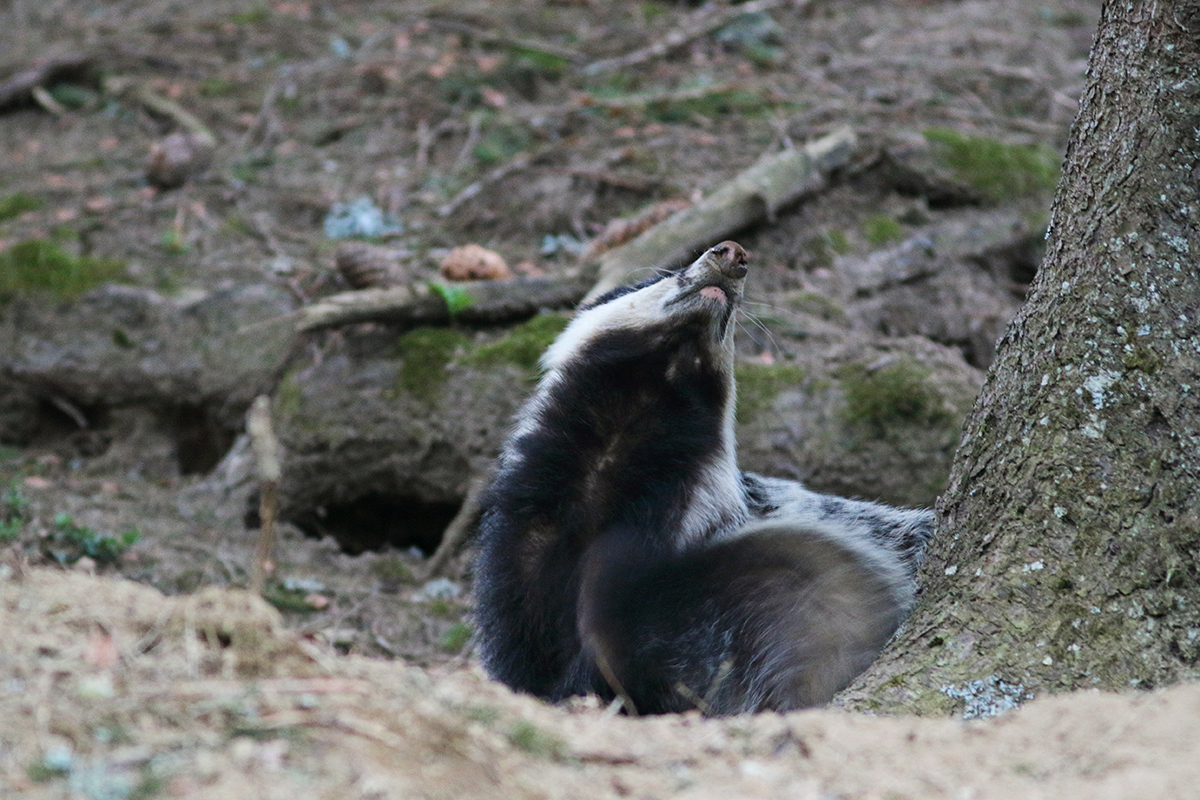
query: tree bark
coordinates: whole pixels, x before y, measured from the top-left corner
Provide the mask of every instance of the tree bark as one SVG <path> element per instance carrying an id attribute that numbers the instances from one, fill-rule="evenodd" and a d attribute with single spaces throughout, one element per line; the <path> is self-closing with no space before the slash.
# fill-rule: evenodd
<path id="1" fill-rule="evenodd" d="M 922 573 L 922 594 L 911 618 L 877 663 L 841 699 L 848 706 L 881 710 L 984 716 L 1032 696 L 1085 687 L 1112 689 L 1145 688 L 1200 675 L 1200 206 L 1200 3 L 1195 0 L 1106 0 L 1054 206 L 1047 254 L 1027 303 L 1009 328 L 961 442 L 947 491 L 938 504 L 938 530 Z"/>

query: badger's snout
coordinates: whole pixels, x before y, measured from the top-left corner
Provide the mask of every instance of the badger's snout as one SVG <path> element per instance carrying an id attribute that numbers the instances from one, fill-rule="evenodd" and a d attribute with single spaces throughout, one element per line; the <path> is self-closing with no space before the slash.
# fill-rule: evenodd
<path id="1" fill-rule="evenodd" d="M 744 249 L 735 242 L 727 240 L 716 245 L 710 249 L 709 253 L 718 269 L 721 273 L 732 279 L 740 279 L 746 276 L 747 270 L 748 255 Z"/>

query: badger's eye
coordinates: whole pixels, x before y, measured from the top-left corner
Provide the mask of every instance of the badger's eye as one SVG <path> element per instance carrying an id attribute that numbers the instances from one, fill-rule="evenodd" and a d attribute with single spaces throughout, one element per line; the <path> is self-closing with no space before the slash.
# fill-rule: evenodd
<path id="1" fill-rule="evenodd" d="M 625 295 L 630 294 L 652 285 L 674 273 L 659 273 L 640 282 L 615 288 L 602 295 L 590 303 L 581 307 L 577 310 L 582 311 L 598 307 Z"/>

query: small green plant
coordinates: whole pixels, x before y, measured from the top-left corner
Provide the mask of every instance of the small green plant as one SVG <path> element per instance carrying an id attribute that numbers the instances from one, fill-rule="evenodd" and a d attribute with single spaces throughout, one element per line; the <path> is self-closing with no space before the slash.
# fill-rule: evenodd
<path id="1" fill-rule="evenodd" d="M 459 313 L 472 305 L 474 300 L 469 292 L 463 287 L 433 282 L 429 284 L 430 289 L 441 296 L 445 303 L 451 319 L 455 318 Z"/>
<path id="2" fill-rule="evenodd" d="M 22 192 L 18 192 L 0 199 L 0 222 L 15 218 L 29 211 L 37 210 L 43 207 L 44 202 L 41 198 Z"/>
<path id="3" fill-rule="evenodd" d="M 1043 145 L 1028 145 L 1010 144 L 987 138 L 965 135 L 951 129 L 932 128 L 924 131 L 925 138 L 932 143 L 939 158 L 954 171 L 958 178 L 978 189 L 988 199 L 995 201 L 1032 194 L 1053 189 L 1057 184 L 1060 168 L 1060 158 L 1054 151 Z"/>
<path id="4" fill-rule="evenodd" d="M 474 148 L 472 154 L 481 164 L 488 165 L 495 164 L 518 154 L 529 145 L 529 132 L 523 128 L 510 125 L 497 125 L 488 131 Z"/>
<path id="5" fill-rule="evenodd" d="M 904 228 L 899 222 L 884 214 L 873 214 L 863 220 L 861 227 L 863 234 L 870 244 L 874 246 L 879 246 L 904 238 Z"/>
<path id="6" fill-rule="evenodd" d="M 848 253 L 852 249 L 846 234 L 842 231 L 835 228 L 825 232 L 825 238 L 830 248 L 836 253 L 840 255 Z"/>
<path id="7" fill-rule="evenodd" d="M 181 232 L 173 228 L 164 232 L 160 238 L 160 244 L 165 251 L 172 255 L 181 255 L 185 253 L 190 249 Z"/>
<path id="8" fill-rule="evenodd" d="M 279 610 L 306 613 L 312 613 L 318 609 L 307 599 L 311 593 L 308 589 L 300 587 L 290 587 L 283 583 L 276 581 L 268 583 L 263 589 L 261 597 Z"/>
<path id="9" fill-rule="evenodd" d="M 540 729 L 532 723 L 522 720 L 515 723 L 509 731 L 507 737 L 511 744 L 531 755 L 547 758 L 558 758 L 562 756 L 565 748 L 565 743 L 560 739 Z"/>
<path id="10" fill-rule="evenodd" d="M 471 627 L 467 624 L 461 621 L 452 624 L 442 637 L 440 644 L 442 649 L 450 653 L 459 653 L 468 643 L 472 635 Z"/>
<path id="11" fill-rule="evenodd" d="M 62 298 L 72 298 L 104 282 L 120 277 L 124 270 L 124 264 L 115 260 L 72 255 L 55 242 L 44 239 L 29 239 L 14 244 L 0 253 L 0 298 L 23 292 L 43 292 Z"/>
<path id="12" fill-rule="evenodd" d="M 43 550 L 62 565 L 73 564 L 85 555 L 99 564 L 113 564 L 122 557 L 141 537 L 140 532 L 132 528 L 116 535 L 96 532 L 89 528 L 78 525 L 69 514 L 60 513 L 55 516 L 53 528 L 43 542 Z"/>
<path id="13" fill-rule="evenodd" d="M 218 76 L 202 79 L 199 88 L 199 92 L 201 96 L 210 97 L 217 97 L 226 96 L 232 94 L 236 88 L 236 84 L 232 81 L 226 78 Z"/>
<path id="14" fill-rule="evenodd" d="M 0 543 L 5 543 L 13 541 L 18 537 L 29 518 L 29 502 L 16 486 L 12 486 L 0 495 Z"/>

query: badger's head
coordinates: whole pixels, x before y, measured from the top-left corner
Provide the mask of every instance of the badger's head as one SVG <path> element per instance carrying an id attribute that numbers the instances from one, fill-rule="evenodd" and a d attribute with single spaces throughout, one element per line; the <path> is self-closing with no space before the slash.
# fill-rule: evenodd
<path id="1" fill-rule="evenodd" d="M 659 521 L 681 543 L 720 534 L 743 522 L 746 512 L 736 460 L 735 434 L 734 315 L 743 296 L 747 255 L 738 244 L 723 241 L 686 267 L 633 286 L 618 288 L 583 308 L 543 356 L 545 374 L 538 390 L 519 419 L 513 442 L 501 461 L 509 468 L 522 463 L 554 463 L 545 470 L 559 483 L 558 492 L 577 484 L 600 523 L 620 515 L 614 510 L 628 505 L 629 514 Z"/>
<path id="2" fill-rule="evenodd" d="M 593 344 L 625 332 L 645 342 L 684 339 L 709 358 L 720 371 L 732 374 L 733 356 L 733 316 L 742 299 L 747 259 L 746 251 L 735 242 L 725 241 L 711 248 L 688 266 L 678 271 L 660 274 L 639 283 L 616 288 L 580 309 L 576 317 L 543 356 L 543 366 L 549 381 L 553 382 L 555 374 L 586 353 Z"/>

